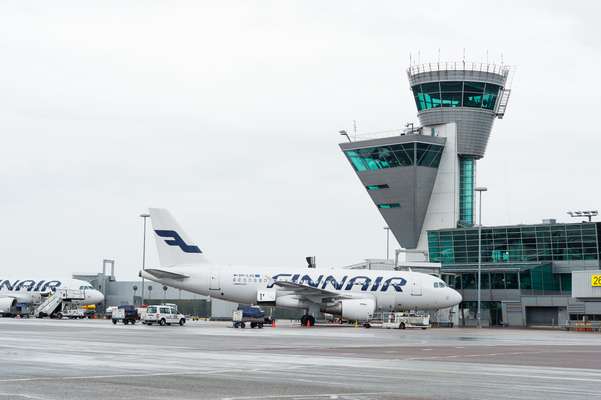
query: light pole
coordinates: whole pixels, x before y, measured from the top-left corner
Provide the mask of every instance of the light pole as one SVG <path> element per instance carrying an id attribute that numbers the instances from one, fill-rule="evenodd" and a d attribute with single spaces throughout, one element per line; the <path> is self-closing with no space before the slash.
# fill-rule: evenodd
<path id="1" fill-rule="evenodd" d="M 133 303 L 131 304 L 136 305 L 136 293 L 138 289 L 137 285 L 135 285 L 132 287 L 134 295 L 133 299 Z"/>
<path id="2" fill-rule="evenodd" d="M 386 226 L 382 229 L 386 230 L 386 259 L 387 261 L 390 259 L 389 256 L 389 240 L 390 228 L 387 226 Z"/>
<path id="3" fill-rule="evenodd" d="M 481 210 L 482 212 L 482 192 L 488 191 L 486 187 L 476 187 L 475 191 L 479 193 L 479 212 L 478 235 L 478 263 L 477 286 L 477 325 L 479 329 L 481 326 L 481 261 L 482 257 L 481 252 L 482 219 Z"/>
<path id="4" fill-rule="evenodd" d="M 146 243 L 146 223 L 147 219 L 151 215 L 144 213 L 139 215 L 141 216 L 139 217 L 143 218 L 143 244 L 142 265 L 142 270 L 146 269 L 145 268 Z M 144 304 L 145 291 L 144 280 L 144 276 L 142 276 L 141 285 L 141 304 Z"/>

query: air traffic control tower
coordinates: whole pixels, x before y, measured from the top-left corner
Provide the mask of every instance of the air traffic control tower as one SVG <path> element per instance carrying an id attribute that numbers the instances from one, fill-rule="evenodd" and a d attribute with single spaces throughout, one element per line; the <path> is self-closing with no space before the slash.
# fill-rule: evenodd
<path id="1" fill-rule="evenodd" d="M 420 127 L 409 126 L 394 136 L 361 139 L 340 144 L 341 148 L 373 201 L 400 244 L 404 248 L 427 252 L 427 230 L 474 225 L 474 191 L 476 184 L 476 161 L 484 156 L 494 120 L 504 116 L 510 92 L 506 86 L 510 70 L 509 66 L 501 65 L 458 62 L 414 65 L 407 69 L 407 73 L 417 108 Z"/>

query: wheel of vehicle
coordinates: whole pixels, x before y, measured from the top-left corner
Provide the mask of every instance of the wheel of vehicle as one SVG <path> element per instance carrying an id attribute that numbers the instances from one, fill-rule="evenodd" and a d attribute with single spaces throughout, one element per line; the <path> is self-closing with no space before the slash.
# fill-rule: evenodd
<path id="1" fill-rule="evenodd" d="M 257 323 L 255 322 L 251 322 L 250 326 L 252 330 L 253 329 L 257 327 Z"/>
<path id="2" fill-rule="evenodd" d="M 56 314 L 56 318 L 58 319 L 62 319 L 63 318 L 63 314 L 59 312 L 59 313 Z"/>
<path id="3" fill-rule="evenodd" d="M 128 320 L 124 319 L 123 322 L 124 325 L 126 325 L 130 322 Z"/>
<path id="4" fill-rule="evenodd" d="M 117 320 L 114 319 L 112 320 L 113 324 L 117 325 L 115 324 L 117 324 Z"/>
<path id="5" fill-rule="evenodd" d="M 423 327 L 420 329 L 425 330 L 427 329 L 427 327 Z"/>
<path id="6" fill-rule="evenodd" d="M 181 320 L 180 318 L 179 325 L 182 326 L 186 323 L 184 322 L 186 322 L 184 318 L 182 318 Z"/>
<path id="7" fill-rule="evenodd" d="M 149 326 L 152 326 L 154 324 L 151 322 L 147 322 L 145 323 Z"/>
<path id="8" fill-rule="evenodd" d="M 258 324 L 258 328 L 261 329 L 264 327 L 264 323 L 260 322 Z"/>
<path id="9" fill-rule="evenodd" d="M 233 325 L 234 328 L 239 328 L 239 323 L 238 322 L 234 322 Z"/>
<path id="10" fill-rule="evenodd" d="M 306 326 L 307 324 L 307 320 L 308 316 L 307 315 L 303 315 L 300 320 L 301 324 L 301 326 Z"/>
<path id="11" fill-rule="evenodd" d="M 164 318 L 160 320 L 159 323 L 160 326 L 164 326 L 166 325 L 166 321 Z"/>
<path id="12" fill-rule="evenodd" d="M 131 320 L 131 324 L 133 325 L 137 322 L 135 320 Z"/>
<path id="13" fill-rule="evenodd" d="M 168 323 L 165 325 L 170 326 L 171 326 L 171 323 Z"/>
<path id="14" fill-rule="evenodd" d="M 371 328 L 371 324 L 369 323 L 365 323 L 363 324 L 364 328 L 368 328 L 367 329 Z"/>
<path id="15" fill-rule="evenodd" d="M 246 326 L 247 325 L 243 322 L 241 322 L 240 325 L 240 327 L 244 329 Z"/>
<path id="16" fill-rule="evenodd" d="M 310 325 L 311 326 L 315 326 L 315 317 L 311 316 L 308 316 L 308 321 Z"/>
<path id="17" fill-rule="evenodd" d="M 399 329 L 406 329 L 406 326 L 404 322 L 401 322 L 399 326 Z"/>

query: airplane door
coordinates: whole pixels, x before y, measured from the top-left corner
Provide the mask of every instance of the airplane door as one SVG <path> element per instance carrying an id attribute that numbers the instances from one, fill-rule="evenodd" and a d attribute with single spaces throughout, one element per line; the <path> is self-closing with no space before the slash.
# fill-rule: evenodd
<path id="1" fill-rule="evenodd" d="M 411 287 L 411 295 L 414 296 L 421 296 L 422 294 L 422 287 L 421 282 L 413 281 Z"/>
<path id="2" fill-rule="evenodd" d="M 209 289 L 210 290 L 221 290 L 220 286 L 219 273 L 217 270 L 211 270 L 210 276 Z"/>

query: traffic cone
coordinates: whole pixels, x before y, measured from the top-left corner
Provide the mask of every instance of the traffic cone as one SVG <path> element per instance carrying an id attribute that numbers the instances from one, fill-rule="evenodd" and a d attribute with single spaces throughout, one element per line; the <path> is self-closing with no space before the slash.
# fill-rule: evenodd
<path id="1" fill-rule="evenodd" d="M 272 319 L 271 323 L 271 327 L 274 328 L 276 328 L 276 324 L 275 319 Z"/>

